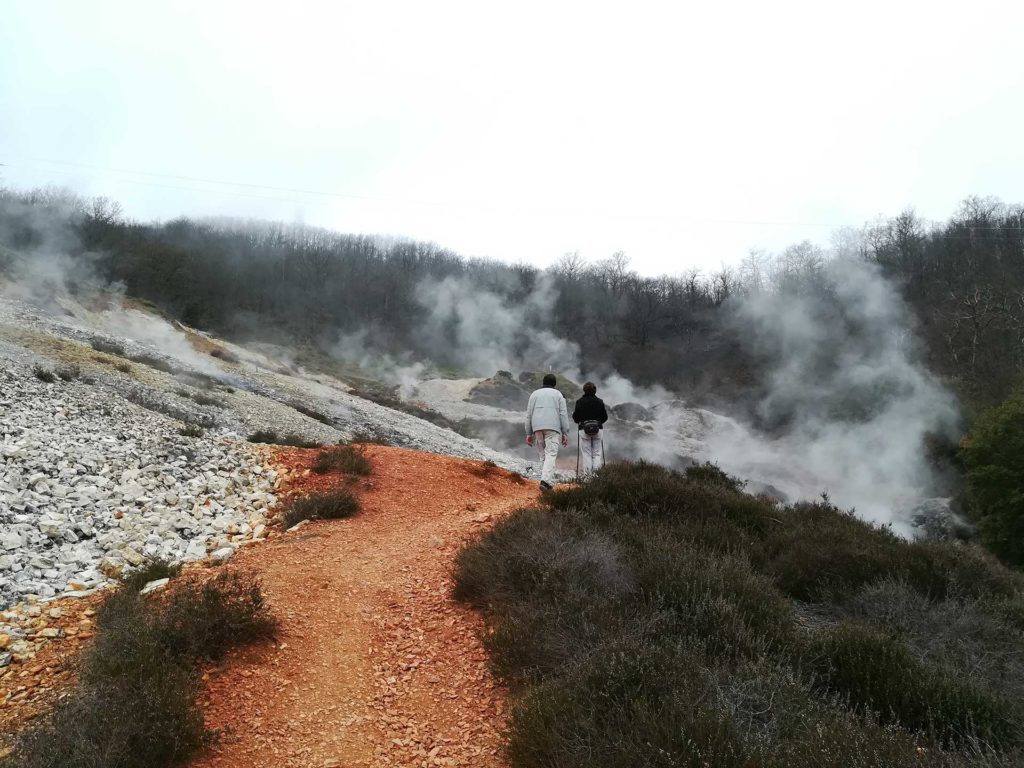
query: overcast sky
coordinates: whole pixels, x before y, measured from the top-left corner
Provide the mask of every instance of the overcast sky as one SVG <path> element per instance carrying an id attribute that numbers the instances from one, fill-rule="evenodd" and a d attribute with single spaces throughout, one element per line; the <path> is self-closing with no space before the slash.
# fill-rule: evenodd
<path id="1" fill-rule="evenodd" d="M 461 252 L 546 265 L 570 249 L 596 260 L 623 249 L 641 272 L 651 274 L 737 262 L 752 247 L 776 248 L 805 238 L 825 242 L 831 229 L 913 207 L 926 218 L 945 219 L 969 193 L 1024 203 L 1024 5 L 1018 2 L 698 3 L 439 2 L 273 3 L 5 0 L 0 30 L 0 182 L 17 188 L 54 184 L 118 199 L 134 219 L 225 214 L 302 221 L 346 231 L 394 234 L 432 240 Z"/>

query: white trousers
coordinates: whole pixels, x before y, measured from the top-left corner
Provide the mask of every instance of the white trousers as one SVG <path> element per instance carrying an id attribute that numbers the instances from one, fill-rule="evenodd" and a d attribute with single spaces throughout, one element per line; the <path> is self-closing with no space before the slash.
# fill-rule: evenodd
<path id="1" fill-rule="evenodd" d="M 554 486 L 555 466 L 561 439 L 561 433 L 555 430 L 539 430 L 534 433 L 534 444 L 538 451 L 541 464 L 541 480 Z"/>
<path id="2" fill-rule="evenodd" d="M 601 434 L 590 436 L 581 430 L 578 434 L 580 453 L 580 474 L 584 477 L 591 475 L 603 466 L 604 462 L 602 438 Z"/>

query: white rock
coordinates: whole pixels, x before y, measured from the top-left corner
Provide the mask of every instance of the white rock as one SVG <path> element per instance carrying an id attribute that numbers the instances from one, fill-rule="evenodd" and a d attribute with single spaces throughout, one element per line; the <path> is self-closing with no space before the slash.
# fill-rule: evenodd
<path id="1" fill-rule="evenodd" d="M 210 554 L 210 559 L 216 563 L 221 563 L 225 562 L 233 556 L 235 550 L 230 547 L 223 547 L 216 550 Z"/>
<path id="2" fill-rule="evenodd" d="M 155 580 L 146 583 L 140 591 L 140 594 L 144 595 L 162 588 L 168 584 L 170 578 L 163 578 Z"/>

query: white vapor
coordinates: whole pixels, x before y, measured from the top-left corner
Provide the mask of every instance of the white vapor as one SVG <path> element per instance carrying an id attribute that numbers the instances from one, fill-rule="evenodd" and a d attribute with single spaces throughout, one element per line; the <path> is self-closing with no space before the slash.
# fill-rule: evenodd
<path id="1" fill-rule="evenodd" d="M 911 315 L 893 285 L 882 277 L 876 266 L 862 260 L 836 259 L 823 266 L 817 290 L 790 289 L 752 294 L 738 303 L 737 321 L 754 346 L 775 363 L 759 410 L 763 420 L 781 422 L 774 440 L 741 425 L 732 430 L 711 432 L 707 451 L 725 470 L 773 484 L 792 498 L 809 498 L 825 491 L 839 507 L 854 508 L 861 517 L 908 532 L 906 513 L 919 500 L 934 495 L 935 479 L 925 455 L 924 442 L 927 434 L 952 435 L 959 417 L 955 399 L 920 362 Z"/>
<path id="2" fill-rule="evenodd" d="M 331 348 L 330 353 L 332 357 L 355 365 L 385 384 L 399 388 L 400 395 L 404 398 L 410 397 L 416 386 L 427 370 L 427 366 L 423 362 L 407 360 L 405 355 L 400 359 L 384 352 L 368 343 L 369 331 L 364 329 L 350 334 L 341 334 Z"/>
<path id="3" fill-rule="evenodd" d="M 417 300 L 427 314 L 419 332 L 419 340 L 423 346 L 440 352 L 474 374 L 486 376 L 507 367 L 566 370 L 577 368 L 580 350 L 576 343 L 559 337 L 547 329 L 558 294 L 548 274 L 540 274 L 537 285 L 520 304 L 514 304 L 465 278 L 448 277 L 440 281 L 428 281 L 420 284 L 416 292 Z"/>

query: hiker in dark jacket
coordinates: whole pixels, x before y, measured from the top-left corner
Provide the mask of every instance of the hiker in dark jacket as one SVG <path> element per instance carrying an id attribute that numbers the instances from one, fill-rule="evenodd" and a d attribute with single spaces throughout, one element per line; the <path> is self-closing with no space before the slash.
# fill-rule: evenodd
<path id="1" fill-rule="evenodd" d="M 609 418 L 604 402 L 596 396 L 596 385 L 588 381 L 583 387 L 584 394 L 576 401 L 572 417 L 579 430 L 578 436 L 581 456 L 581 473 L 585 478 L 604 465 L 603 446 L 601 432 L 604 424 Z"/>

